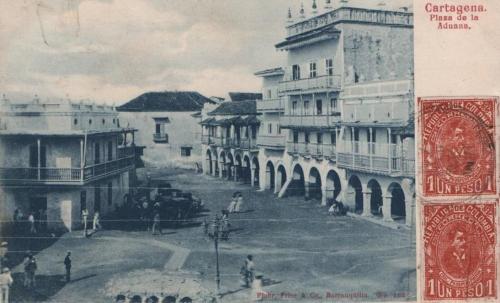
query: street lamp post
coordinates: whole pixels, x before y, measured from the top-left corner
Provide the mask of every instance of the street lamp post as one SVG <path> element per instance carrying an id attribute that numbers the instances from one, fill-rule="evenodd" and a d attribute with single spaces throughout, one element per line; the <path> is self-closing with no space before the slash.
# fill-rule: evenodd
<path id="1" fill-rule="evenodd" d="M 214 231 L 213 236 L 215 249 L 216 259 L 216 276 L 217 292 L 219 295 L 220 291 L 220 277 L 219 262 L 218 243 L 219 238 L 220 220 L 218 216 L 216 216 L 214 220 Z"/>

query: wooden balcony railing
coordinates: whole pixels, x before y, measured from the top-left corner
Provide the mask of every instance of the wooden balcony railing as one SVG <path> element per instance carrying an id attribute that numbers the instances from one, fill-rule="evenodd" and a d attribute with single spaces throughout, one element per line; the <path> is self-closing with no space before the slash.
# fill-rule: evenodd
<path id="1" fill-rule="evenodd" d="M 334 75 L 330 76 L 326 74 L 325 76 L 321 76 L 310 78 L 291 80 L 280 82 L 279 87 L 279 92 L 282 93 L 292 94 L 298 92 L 313 90 L 340 90 L 341 86 L 341 79 L 340 75 Z"/>
<path id="2" fill-rule="evenodd" d="M 283 128 L 296 128 L 305 127 L 328 128 L 334 128 L 340 120 L 340 112 L 333 112 L 328 115 L 303 115 L 287 114 L 281 117 L 280 118 L 280 126 Z"/>
<path id="3" fill-rule="evenodd" d="M 257 145 L 267 147 L 275 147 L 284 148 L 285 146 L 285 136 L 283 135 L 267 135 L 263 136 L 258 136 L 257 141 Z"/>
<path id="4" fill-rule="evenodd" d="M 87 166 L 83 168 L 47 168 L 43 167 L 39 168 L 12 168 L 0 167 L 0 180 L 5 181 L 18 181 L 31 182 L 54 183 L 83 183 L 98 178 L 102 177 L 133 167 L 135 160 L 134 153 L 130 154 L 129 148 L 119 153 L 122 153 L 121 158 L 103 163 Z"/>
<path id="5" fill-rule="evenodd" d="M 168 143 L 168 136 L 167 134 L 155 133 L 153 135 L 153 141 L 156 143 Z"/>

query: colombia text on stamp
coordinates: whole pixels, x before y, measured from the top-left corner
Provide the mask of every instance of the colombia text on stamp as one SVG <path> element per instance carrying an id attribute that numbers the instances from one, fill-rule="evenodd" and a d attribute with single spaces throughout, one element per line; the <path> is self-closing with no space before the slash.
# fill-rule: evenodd
<path id="1" fill-rule="evenodd" d="M 496 298 L 497 293 L 496 286 L 496 262 L 495 258 L 496 230 L 495 224 L 496 208 L 496 203 L 476 203 L 472 204 L 460 203 L 453 204 L 423 204 L 423 219 L 424 224 L 422 233 L 423 239 L 425 280 L 424 300 L 478 298 Z"/>

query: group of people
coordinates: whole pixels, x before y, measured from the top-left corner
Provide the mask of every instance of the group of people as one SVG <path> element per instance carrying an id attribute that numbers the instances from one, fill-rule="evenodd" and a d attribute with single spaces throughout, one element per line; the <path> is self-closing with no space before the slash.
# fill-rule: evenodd
<path id="1" fill-rule="evenodd" d="M 233 193 L 231 201 L 227 209 L 228 213 L 237 213 L 242 211 L 243 207 L 243 197 L 241 193 L 240 192 L 236 192 L 234 193 Z"/>
<path id="2" fill-rule="evenodd" d="M 88 211 L 85 207 L 82 211 L 82 216 L 83 232 L 83 236 L 86 237 L 88 236 L 88 221 L 89 213 Z M 92 222 L 92 228 L 94 232 L 102 228 L 102 227 L 100 223 L 100 214 L 98 210 L 94 211 L 94 214 Z"/>
<path id="3" fill-rule="evenodd" d="M 19 208 L 15 208 L 13 215 L 13 232 L 16 234 L 23 234 L 28 233 L 32 235 L 42 232 L 47 231 L 47 211 L 44 209 L 40 209 L 36 211 L 30 211 L 26 216 Z"/>

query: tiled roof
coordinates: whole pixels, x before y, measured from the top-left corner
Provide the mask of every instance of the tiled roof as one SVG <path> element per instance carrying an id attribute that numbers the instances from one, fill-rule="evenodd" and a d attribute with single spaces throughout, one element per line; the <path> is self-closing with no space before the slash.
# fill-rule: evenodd
<path id="1" fill-rule="evenodd" d="M 231 102 L 226 102 L 222 103 L 214 110 L 208 113 L 208 115 L 257 115 L 256 104 L 256 100 L 245 100 L 247 101 Z"/>
<path id="2" fill-rule="evenodd" d="M 231 101 L 236 101 L 255 100 L 262 100 L 262 93 L 258 93 L 240 92 L 229 92 L 229 94 Z"/>
<path id="3" fill-rule="evenodd" d="M 197 92 L 191 91 L 165 91 L 163 92 L 151 92 L 145 93 L 122 105 L 116 108 L 117 111 L 128 112 L 142 112 L 165 111 L 172 112 L 195 111 L 200 111 L 205 103 L 215 104 L 215 102 Z"/>

